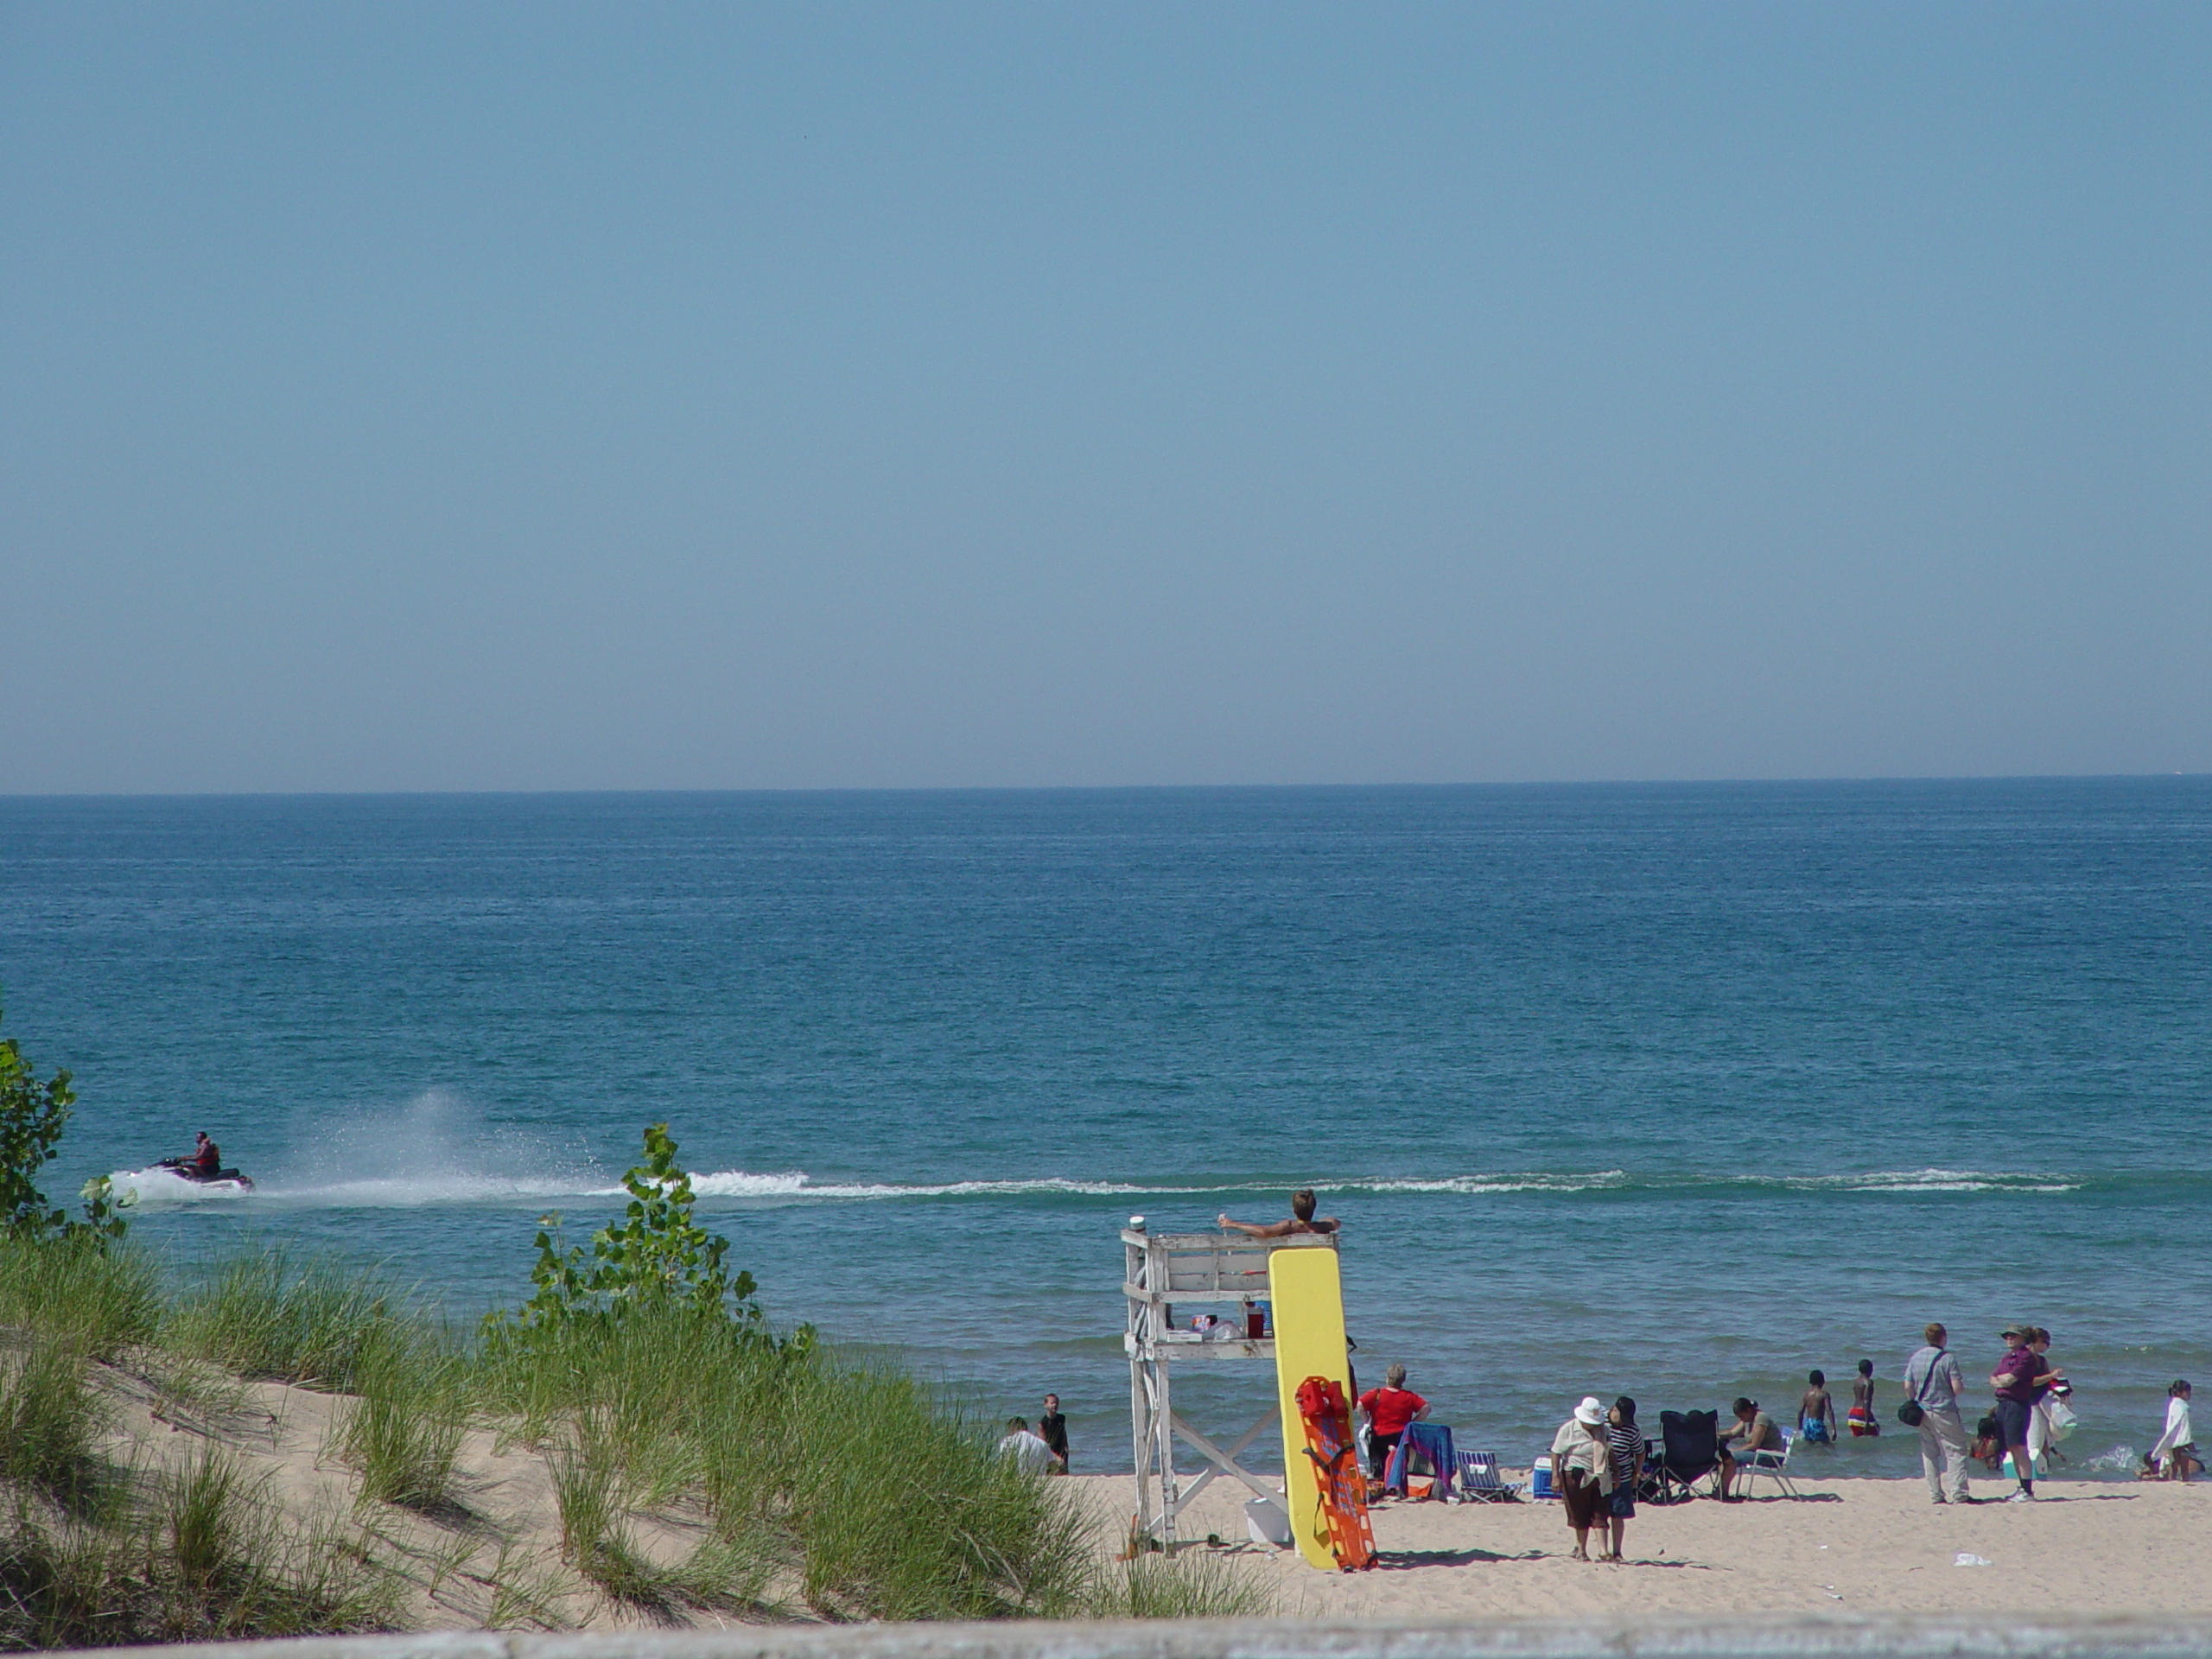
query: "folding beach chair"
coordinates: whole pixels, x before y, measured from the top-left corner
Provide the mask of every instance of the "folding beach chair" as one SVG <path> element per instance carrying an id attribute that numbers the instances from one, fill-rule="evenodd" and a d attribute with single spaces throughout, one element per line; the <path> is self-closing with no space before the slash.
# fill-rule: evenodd
<path id="1" fill-rule="evenodd" d="M 1496 1503 L 1517 1501 L 1525 1483 L 1506 1483 L 1502 1475 L 1497 1452 L 1465 1451 L 1459 1453 L 1458 1488 L 1462 1500 Z"/>
<path id="2" fill-rule="evenodd" d="M 1773 1478 L 1785 1495 L 1795 1498 L 1799 1496 L 1789 1478 L 1788 1466 L 1790 1455 L 1798 1437 L 1785 1429 L 1778 1429 L 1783 1443 L 1780 1449 L 1764 1449 L 1738 1454 L 1737 1459 L 1738 1477 L 1747 1491 L 1752 1476 L 1764 1476 Z"/>
<path id="3" fill-rule="evenodd" d="M 1666 1504 L 1693 1496 L 1696 1482 L 1711 1475 L 1717 1491 L 1719 1460 L 1716 1410 L 1685 1413 L 1662 1411 L 1662 1448 L 1657 1467 L 1658 1483 L 1654 1502 Z"/>

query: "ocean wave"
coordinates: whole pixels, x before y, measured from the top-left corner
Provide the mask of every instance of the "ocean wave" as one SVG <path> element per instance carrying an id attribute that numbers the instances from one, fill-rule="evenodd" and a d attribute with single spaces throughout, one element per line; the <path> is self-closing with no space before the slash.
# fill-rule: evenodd
<path id="1" fill-rule="evenodd" d="M 1240 1186 L 1166 1186 L 1047 1178 L 1024 1179 L 982 1179 L 931 1184 L 863 1183 L 812 1183 L 802 1171 L 760 1175 L 740 1170 L 692 1174 L 693 1190 L 697 1196 L 750 1198 L 799 1197 L 810 1198 L 879 1199 L 1004 1195 L 1130 1196 L 1183 1195 L 1255 1190 L 1279 1190 L 1280 1183 Z"/>
<path id="2" fill-rule="evenodd" d="M 1762 1192 L 1849 1194 L 2066 1193 L 2090 1184 L 2084 1176 L 1928 1168 L 1819 1175 L 1728 1172 L 1494 1172 L 1433 1177 L 1344 1177 L 1309 1182 L 1317 1192 L 1326 1195 L 1484 1197 L 1516 1195 L 1752 1195 Z M 1280 1197 L 1291 1184 L 1280 1177 L 1196 1183 L 1140 1182 L 1048 1177 L 922 1182 L 816 1180 L 802 1169 L 766 1172 L 727 1169 L 694 1173 L 692 1188 L 701 1199 L 722 1203 L 868 1202 L 1003 1198 L 1195 1198 L 1224 1202 L 1258 1193 Z M 477 1170 L 264 1182 L 249 1198 L 257 1205 L 304 1207 L 412 1207 L 440 1205 L 556 1203 L 622 1198 L 625 1190 L 597 1172 L 570 1176 Z M 179 1180 L 145 1181 L 136 1201 L 151 1205 L 241 1199 L 235 1192 L 210 1193 Z"/>
<path id="3" fill-rule="evenodd" d="M 1930 1167 L 1912 1171 L 1876 1172 L 1826 1176 L 1777 1176 L 1744 1179 L 1749 1183 L 1810 1191 L 1828 1190 L 1878 1192 L 2008 1192 L 2051 1193 L 2077 1191 L 2088 1183 L 2085 1179 L 2040 1173 L 1961 1171 Z"/>
<path id="4" fill-rule="evenodd" d="M 1803 1176 L 1744 1173 L 1633 1174 L 1620 1169 L 1585 1172 L 1503 1172 L 1437 1177 L 1343 1178 L 1310 1182 L 1316 1193 L 1478 1196 L 1533 1193 L 1788 1191 L 1881 1193 L 2008 1192 L 2057 1193 L 2080 1190 L 2085 1179 L 2040 1173 L 1967 1171 L 1932 1168 Z M 732 1170 L 693 1174 L 694 1191 L 702 1197 L 874 1200 L 1000 1196 L 1227 1197 L 1254 1193 L 1281 1193 L 1289 1184 L 1281 1179 L 1249 1179 L 1189 1185 L 1083 1180 L 1058 1178 L 979 1179 L 939 1183 L 815 1183 L 802 1171 L 763 1174 Z"/>

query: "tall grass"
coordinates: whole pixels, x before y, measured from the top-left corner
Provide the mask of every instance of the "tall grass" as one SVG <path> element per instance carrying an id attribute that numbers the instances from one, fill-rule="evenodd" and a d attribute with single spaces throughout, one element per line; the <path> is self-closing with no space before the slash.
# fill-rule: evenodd
<path id="1" fill-rule="evenodd" d="M 0 1478 L 35 1491 L 54 1502 L 79 1506 L 90 1496 L 99 1471 L 98 1440 L 108 1414 L 87 1382 L 85 1357 L 70 1342 L 55 1340 L 38 1344 L 22 1355 L 0 1359 Z"/>
<path id="2" fill-rule="evenodd" d="M 849 1366 L 819 1351 L 781 1347 L 723 1321 L 672 1307 L 495 1335 L 485 1348 L 486 1393 L 543 1443 L 554 1444 L 571 1550 L 580 1566 L 612 1593 L 640 1594 L 624 1514 L 671 1502 L 696 1508 L 709 1523 L 715 1546 L 692 1559 L 692 1594 L 747 1601 L 779 1572 L 790 1573 L 815 1612 L 836 1618 L 969 1618 L 1071 1612 L 1083 1605 L 1091 1544 L 1066 1492 L 992 1457 L 995 1436 L 911 1377 L 888 1368 Z"/>
<path id="3" fill-rule="evenodd" d="M 67 1339 L 87 1359 L 112 1360 L 127 1348 L 150 1340 L 160 1320 L 158 1278 L 149 1260 L 138 1249 L 81 1238 L 46 1239 L 0 1239 L 0 1324 L 48 1339 Z"/>
<path id="4" fill-rule="evenodd" d="M 223 1378 L 271 1378 L 353 1395 L 334 1415 L 328 1450 L 359 1471 L 360 1500 L 456 1521 L 461 1446 L 472 1421 L 537 1446 L 547 1458 L 561 1519 L 568 1591 L 554 1584 L 550 1553 L 528 1592 L 500 1591 L 493 1619 L 555 1624 L 579 1579 L 611 1599 L 663 1618 L 701 1608 L 772 1618 L 795 1599 L 823 1618 L 903 1620 L 1081 1615 L 1175 1618 L 1259 1611 L 1266 1599 L 1222 1562 L 1144 1558 L 1109 1569 L 1068 1484 L 1025 1475 L 994 1453 L 996 1431 L 892 1363 L 846 1358 L 672 1299 L 529 1325 L 493 1325 L 469 1348 L 418 1313 L 383 1274 L 268 1249 L 226 1265 L 160 1313 L 151 1269 L 132 1251 L 0 1245 L 0 1324 L 28 1337 L 16 1348 L 0 1328 L 0 1647 L 210 1639 L 382 1629 L 396 1619 L 400 1581 L 376 1559 L 374 1517 L 290 1516 L 238 1458 L 218 1447 Z M 165 1472 L 116 1469 L 100 1459 L 106 1419 L 94 1366 L 149 1342 L 168 1354 L 133 1360 L 162 1394 L 200 1400 L 211 1437 L 198 1456 Z"/>
<path id="5" fill-rule="evenodd" d="M 228 1639 L 364 1631 L 391 1628 L 398 1606 L 397 1582 L 330 1516 L 314 1517 L 300 1535 L 268 1496 L 266 1478 L 250 1477 L 232 1457 L 212 1443 L 163 1479 L 149 1536 L 146 1582 L 152 1597 L 146 1614 L 163 1641 Z"/>
<path id="6" fill-rule="evenodd" d="M 1086 1611 L 1092 1617 L 1105 1618 L 1177 1619 L 1265 1616 L 1275 1611 L 1274 1593 L 1264 1582 L 1241 1576 L 1231 1560 L 1188 1551 L 1173 1555 L 1144 1552 L 1103 1568 L 1086 1598 Z"/>
<path id="7" fill-rule="evenodd" d="M 791 1522 L 798 1540 L 804 1596 L 817 1611 L 834 1616 L 889 1619 L 981 1618 L 1065 1614 L 1077 1610 L 1090 1551 L 1088 1533 L 1063 1486 L 1021 1472 L 1009 1461 L 990 1454 L 996 1437 L 907 1376 L 888 1369 L 836 1370 L 825 1366 L 807 1380 L 797 1402 L 789 1463 Z"/>
<path id="8" fill-rule="evenodd" d="M 211 1446 L 167 1475 L 134 1472 L 118 1491 L 124 1498 L 87 1516 L 64 1516 L 21 1504 L 0 1538 L 0 1647 L 71 1647 L 365 1631 L 393 1628 L 398 1608 L 397 1582 L 328 1516 L 295 1529 L 229 1456 Z"/>
<path id="9" fill-rule="evenodd" d="M 368 1499 L 434 1514 L 454 1510 L 456 1463 L 467 1426 L 464 1361 L 448 1348 L 419 1332 L 375 1344 L 353 1367 L 359 1397 L 341 1414 L 337 1433 L 338 1455 L 360 1472 L 362 1495 Z"/>
<path id="10" fill-rule="evenodd" d="M 247 1377 L 281 1381 L 347 1392 L 359 1389 L 362 1370 L 394 1345 L 419 1339 L 423 1322 L 408 1309 L 404 1294 L 378 1270 L 352 1268 L 327 1256 L 297 1260 L 281 1247 L 269 1247 L 224 1266 L 209 1282 L 185 1294 L 160 1327 L 162 1344 L 186 1356 L 210 1360 Z"/>

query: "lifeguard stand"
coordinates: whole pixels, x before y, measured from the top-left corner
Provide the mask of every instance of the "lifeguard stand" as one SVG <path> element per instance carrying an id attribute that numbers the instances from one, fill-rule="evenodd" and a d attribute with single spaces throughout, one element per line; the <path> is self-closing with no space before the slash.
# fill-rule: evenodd
<path id="1" fill-rule="evenodd" d="M 1173 1305 L 1226 1305 L 1232 1325 L 1238 1324 L 1244 1304 L 1268 1295 L 1268 1257 L 1276 1249 L 1338 1248 L 1335 1234 L 1298 1234 L 1263 1240 L 1236 1233 L 1151 1234 L 1135 1220 L 1121 1234 L 1125 1247 L 1126 1349 L 1130 1363 L 1132 1419 L 1139 1529 L 1172 1548 L 1179 1513 L 1218 1476 L 1230 1476 L 1259 1496 L 1281 1505 L 1286 1497 L 1279 1483 L 1263 1482 L 1236 1462 L 1253 1441 L 1278 1422 L 1279 1408 L 1274 1405 L 1226 1450 L 1191 1427 L 1171 1406 L 1171 1365 L 1183 1362 L 1275 1361 L 1273 1336 L 1251 1338 L 1240 1328 L 1224 1338 L 1173 1328 Z M 1210 1465 L 1182 1491 L 1173 1464 L 1173 1442 L 1179 1437 L 1201 1454 Z"/>

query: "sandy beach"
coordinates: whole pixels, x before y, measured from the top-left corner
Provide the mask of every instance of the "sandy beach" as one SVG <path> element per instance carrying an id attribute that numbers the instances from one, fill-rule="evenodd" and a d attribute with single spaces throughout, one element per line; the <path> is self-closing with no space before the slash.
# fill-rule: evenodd
<path id="1" fill-rule="evenodd" d="M 1373 1512 L 1382 1564 L 1363 1574 L 1325 1574 L 1296 1556 L 1244 1542 L 1243 1490 L 1217 1483 L 1185 1514 L 1189 1535 L 1220 1535 L 1223 1559 L 1272 1586 L 1283 1616 L 1402 1620 L 1676 1614 L 1957 1612 L 1961 1611 L 2171 1614 L 2212 1611 L 2212 1575 L 2205 1572 L 2212 1484 L 2043 1482 L 2037 1503 L 1934 1506 L 1920 1480 L 1798 1481 L 1799 1498 L 1765 1496 L 1726 1505 L 1705 1497 L 1667 1508 L 1643 1506 L 1626 1532 L 1626 1561 L 1618 1566 L 1569 1560 L 1573 1540 L 1555 1502 L 1468 1505 L 1390 1502 Z M 1135 1504 L 1131 1478 L 1075 1477 L 1087 1505 L 1124 1527 Z M 1994 1498 L 2012 1488 L 1993 1480 L 1981 1488 Z M 1988 1565 L 1958 1566 L 1962 1552 Z"/>

